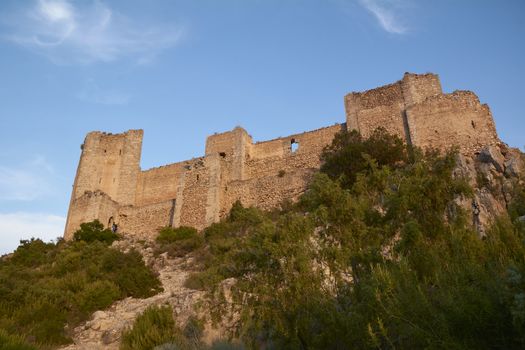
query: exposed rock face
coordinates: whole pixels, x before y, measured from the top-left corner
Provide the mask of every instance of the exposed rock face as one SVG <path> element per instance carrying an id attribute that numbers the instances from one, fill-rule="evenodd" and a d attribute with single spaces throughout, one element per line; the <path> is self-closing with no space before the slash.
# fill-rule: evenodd
<path id="1" fill-rule="evenodd" d="M 488 145 L 483 148 L 479 154 L 478 158 L 482 163 L 489 164 L 493 165 L 496 171 L 500 173 L 504 172 L 504 164 L 505 160 L 503 155 L 498 147 L 492 145 Z"/>
<path id="2" fill-rule="evenodd" d="M 512 200 L 512 189 L 515 183 L 523 183 L 524 166 L 523 155 L 519 150 L 508 148 L 505 144 L 501 143 L 495 146 L 494 145 L 484 146 L 477 155 L 469 156 L 459 155 L 457 161 L 457 165 L 454 171 L 454 176 L 465 178 L 474 189 L 474 194 L 470 203 L 466 198 L 458 199 L 459 204 L 468 212 L 471 212 L 473 224 L 481 235 L 479 236 L 484 236 L 487 228 L 494 218 L 504 213 L 507 207 Z"/>
<path id="3" fill-rule="evenodd" d="M 114 243 L 114 247 L 124 251 L 129 251 L 132 247 L 142 253 L 147 264 L 151 265 L 158 274 L 164 288 L 163 292 L 146 299 L 127 298 L 115 303 L 107 310 L 97 311 L 93 314 L 90 320 L 82 324 L 74 329 L 74 343 L 61 349 L 66 350 L 118 349 L 122 332 L 133 324 L 135 318 L 143 312 L 148 306 L 167 304 L 172 306 L 176 323 L 182 326 L 190 315 L 195 314 L 194 305 L 202 297 L 203 292 L 192 290 L 184 287 L 184 281 L 190 272 L 191 259 L 187 258 L 169 259 L 165 253 L 157 257 L 153 256 L 153 248 L 148 247 L 148 243 L 141 243 L 128 238 Z M 214 337 L 209 331 L 205 331 L 205 338 Z"/>

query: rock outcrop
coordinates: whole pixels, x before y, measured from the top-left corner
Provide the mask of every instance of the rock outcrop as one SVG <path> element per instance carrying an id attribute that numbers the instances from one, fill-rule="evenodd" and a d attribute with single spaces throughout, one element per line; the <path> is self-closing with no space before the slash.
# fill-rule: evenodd
<path id="1" fill-rule="evenodd" d="M 463 198 L 459 200 L 461 206 L 468 212 L 472 212 L 472 221 L 480 236 L 484 236 L 489 225 L 496 217 L 504 213 L 512 200 L 514 184 L 518 183 L 523 184 L 525 167 L 524 156 L 518 149 L 508 147 L 507 145 L 501 143 L 496 146 L 492 145 L 485 146 L 480 152 L 471 156 L 458 155 L 457 165 L 453 175 L 460 177 L 465 178 L 474 189 L 473 198 L 470 200 Z"/>

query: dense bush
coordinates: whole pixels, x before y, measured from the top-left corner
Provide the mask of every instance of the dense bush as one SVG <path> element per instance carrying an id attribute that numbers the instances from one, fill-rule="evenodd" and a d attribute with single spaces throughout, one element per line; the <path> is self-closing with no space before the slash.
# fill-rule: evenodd
<path id="1" fill-rule="evenodd" d="M 156 276 L 145 266 L 140 254 L 135 251 L 124 253 L 108 247 L 106 241 L 93 240 L 90 244 L 82 240 L 70 242 L 48 243 L 33 239 L 21 243 L 11 257 L 0 260 L 0 329 L 9 334 L 19 335 L 39 346 L 48 346 L 68 343 L 70 340 L 67 329 L 71 330 L 80 322 L 87 319 L 92 312 L 107 307 L 115 301 L 128 296 L 145 297 L 153 295 L 161 291 L 161 286 Z"/>
<path id="2" fill-rule="evenodd" d="M 74 233 L 74 241 L 82 241 L 89 242 L 98 241 L 103 242 L 109 245 L 115 240 L 118 239 L 118 235 L 109 229 L 104 229 L 104 225 L 97 220 L 86 223 L 82 223 L 79 230 Z"/>
<path id="3" fill-rule="evenodd" d="M 196 229 L 191 227 L 182 226 L 177 228 L 165 227 L 161 229 L 156 239 L 159 245 L 157 253 L 167 252 L 171 256 L 180 257 L 185 255 L 202 247 L 205 239 L 200 235 Z"/>
<path id="4" fill-rule="evenodd" d="M 333 179 L 338 179 L 343 187 L 350 187 L 355 181 L 358 175 L 365 173 L 370 166 L 369 160 L 374 160 L 379 167 L 385 166 L 396 167 L 402 165 L 407 161 L 410 150 L 398 136 L 388 134 L 383 128 L 378 128 L 372 133 L 368 139 L 364 139 L 356 130 L 348 131 L 344 130 L 336 135 L 331 145 L 325 148 L 321 156 L 323 163 L 321 171 L 327 174 Z"/>
<path id="5" fill-rule="evenodd" d="M 146 309 L 135 321 L 131 329 L 123 333 L 120 350 L 145 350 L 152 349 L 157 346 L 170 342 L 174 339 L 175 325 L 171 307 L 167 306 L 158 307 L 154 306 Z"/>
<path id="6" fill-rule="evenodd" d="M 340 134 L 324 154 L 325 164 L 297 205 L 289 207 L 278 215 L 236 205 L 227 219 L 205 230 L 206 246 L 201 271 L 190 276 L 187 285 L 208 291 L 211 303 L 210 312 L 216 321 L 232 314 L 240 315 L 231 335 L 241 337 L 250 348 L 257 348 L 264 344 L 269 348 L 310 349 L 380 348 L 385 349 L 453 348 L 458 349 L 520 349 L 525 347 L 525 227 L 516 217 L 523 215 L 523 188 L 517 187 L 510 214 L 497 220 L 484 239 L 480 238 L 471 225 L 468 217 L 456 203 L 455 198 L 471 196 L 472 190 L 465 181 L 452 176 L 456 157 L 453 152 L 443 155 L 406 149 L 396 138 L 377 130 L 368 141 L 353 132 Z M 234 282 L 228 294 L 220 282 L 227 278 Z"/>

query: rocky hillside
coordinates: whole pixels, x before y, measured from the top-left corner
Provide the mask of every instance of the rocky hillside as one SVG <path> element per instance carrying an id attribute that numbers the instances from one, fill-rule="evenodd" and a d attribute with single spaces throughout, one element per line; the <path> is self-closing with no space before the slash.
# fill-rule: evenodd
<path id="1" fill-rule="evenodd" d="M 192 227 L 162 228 L 154 241 L 142 240 L 140 232 L 122 234 L 119 240 L 98 222 L 84 223 L 71 242 L 45 243 L 36 240 L 25 242 L 13 254 L 0 262 L 0 305 L 5 312 L 0 317 L 0 338 L 15 344 L 26 342 L 28 349 L 164 349 L 219 349 L 212 343 L 218 339 L 236 339 L 249 349 L 339 349 L 492 348 L 521 349 L 525 347 L 525 166 L 522 153 L 503 144 L 486 147 L 476 154 L 464 155 L 454 152 L 426 152 L 406 146 L 400 139 L 379 130 L 365 140 L 356 132 L 342 132 L 322 154 L 323 165 L 297 203 L 283 202 L 277 210 L 265 211 L 235 203 L 227 218 L 199 232 Z M 194 325 L 189 335 L 187 329 L 191 319 Z M 170 308 L 151 308 L 166 305 Z"/>
<path id="2" fill-rule="evenodd" d="M 112 246 L 126 253 L 132 249 L 141 253 L 147 265 L 151 267 L 158 275 L 164 291 L 151 297 L 145 299 L 129 297 L 123 300 L 118 301 L 103 311 L 96 311 L 89 320 L 74 328 L 72 337 L 74 343 L 60 349 L 75 350 L 118 349 L 122 332 L 132 326 L 134 320 L 149 306 L 167 304 L 171 305 L 174 311 L 177 324 L 184 324 L 190 315 L 194 314 L 194 305 L 203 297 L 203 292 L 189 289 L 184 287 L 184 283 L 192 268 L 192 258 L 188 257 L 182 258 L 171 258 L 165 253 L 155 256 L 153 248 L 153 242 L 135 240 L 130 237 L 123 237 L 123 239 L 115 242 Z M 206 337 L 219 336 L 215 333 L 206 334 Z"/>

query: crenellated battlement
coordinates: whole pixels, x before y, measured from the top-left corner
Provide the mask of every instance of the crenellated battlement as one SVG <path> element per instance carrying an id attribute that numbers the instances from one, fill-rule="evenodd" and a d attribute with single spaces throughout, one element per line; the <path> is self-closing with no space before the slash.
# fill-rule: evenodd
<path id="1" fill-rule="evenodd" d="M 121 233 L 148 236 L 155 235 L 158 228 L 165 226 L 191 226 L 201 229 L 225 216 L 235 201 L 240 200 L 244 205 L 270 209 L 278 206 L 284 199 L 295 200 L 303 193 L 312 175 L 320 166 L 320 156 L 324 148 L 331 143 L 336 133 L 344 129 L 357 130 L 366 137 L 379 127 L 399 136 L 408 143 L 425 148 L 447 149 L 456 145 L 464 155 L 477 152 L 481 147 L 499 142 L 490 110 L 472 92 L 458 91 L 444 95 L 437 75 L 405 73 L 403 80 L 363 92 L 354 92 L 345 96 L 346 122 L 302 133 L 254 143 L 252 138 L 242 127 L 209 136 L 206 141 L 205 156 L 167 165 L 141 171 L 140 164 L 143 130 L 132 130 L 119 134 L 89 132 L 84 142 L 73 188 L 64 237 L 69 240 L 80 223 L 98 219 L 106 225 L 116 221 Z"/>

